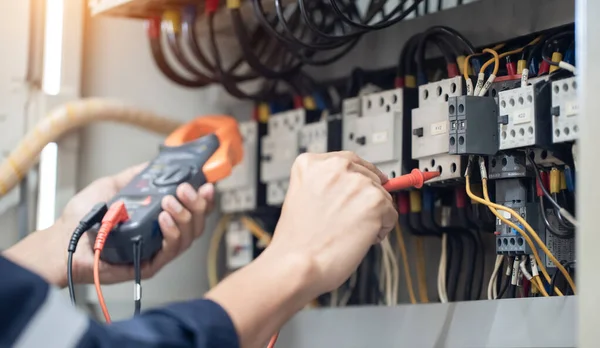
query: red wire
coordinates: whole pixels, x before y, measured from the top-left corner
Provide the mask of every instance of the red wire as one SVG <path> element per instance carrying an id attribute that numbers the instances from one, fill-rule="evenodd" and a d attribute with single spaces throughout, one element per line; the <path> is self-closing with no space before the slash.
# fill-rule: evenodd
<path id="1" fill-rule="evenodd" d="M 95 250 L 93 270 L 94 282 L 100 307 L 101 307 L 106 323 L 111 324 L 111 318 L 105 302 L 100 283 L 99 272 L 99 264 L 100 260 L 101 250 Z"/>
<path id="2" fill-rule="evenodd" d="M 268 348 L 274 348 L 278 338 L 279 332 L 278 332 L 274 335 L 273 335 L 268 345 Z"/>

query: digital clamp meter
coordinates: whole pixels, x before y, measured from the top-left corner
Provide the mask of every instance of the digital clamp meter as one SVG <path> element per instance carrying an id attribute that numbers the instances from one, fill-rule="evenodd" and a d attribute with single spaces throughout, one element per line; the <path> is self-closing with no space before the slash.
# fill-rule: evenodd
<path id="1" fill-rule="evenodd" d="M 148 166 L 126 185 L 109 203 L 123 201 L 130 219 L 115 227 L 109 234 L 101 255 L 101 260 L 115 264 L 130 264 L 134 262 L 134 242 L 141 242 L 141 261 L 150 260 L 161 249 L 163 237 L 158 222 L 158 217 L 162 210 L 161 204 L 164 196 L 171 195 L 176 196 L 177 186 L 187 182 L 196 190 L 205 183 L 214 183 L 230 175 L 233 167 L 242 161 L 243 153 L 243 144 L 236 120 L 228 116 L 206 116 L 198 118 L 174 131 L 161 146 L 158 156 L 150 162 Z M 99 226 L 90 230 L 92 243 L 97 235 Z"/>

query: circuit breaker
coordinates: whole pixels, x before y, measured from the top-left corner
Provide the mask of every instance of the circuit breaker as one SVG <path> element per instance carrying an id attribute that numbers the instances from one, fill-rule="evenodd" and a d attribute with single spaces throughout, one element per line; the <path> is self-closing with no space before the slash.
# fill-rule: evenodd
<path id="1" fill-rule="evenodd" d="M 543 81 L 537 83 L 516 89 L 504 91 L 499 93 L 499 107 L 500 111 L 498 120 L 498 124 L 500 137 L 500 150 L 519 148 L 531 146 L 536 146 L 545 147 L 551 144 L 551 119 L 548 113 L 550 109 L 550 91 L 549 84 Z"/>
<path id="2" fill-rule="evenodd" d="M 249 230 L 245 228 L 239 220 L 235 220 L 230 223 L 226 231 L 225 237 L 226 255 L 226 265 L 229 270 L 235 270 L 245 266 L 253 261 L 254 257 L 254 240 L 252 235 Z"/>
<path id="3" fill-rule="evenodd" d="M 510 152 L 506 151 L 496 155 L 488 157 L 488 176 L 490 180 L 522 178 L 529 176 L 533 176 L 532 168 L 528 167 L 525 152 L 518 151 Z"/>
<path id="4" fill-rule="evenodd" d="M 402 89 L 396 89 L 367 95 L 357 98 L 346 99 L 343 104 L 343 137 L 342 146 L 344 150 L 351 151 L 368 161 L 374 164 L 384 173 L 392 178 L 402 174 L 402 151 L 403 101 Z"/>
<path id="5" fill-rule="evenodd" d="M 251 121 L 239 123 L 239 129 L 242 136 L 244 149 L 244 156 L 242 162 L 233 168 L 231 175 L 225 179 L 218 182 L 216 188 L 221 195 L 220 200 L 221 211 L 224 213 L 231 213 L 255 210 L 257 205 L 258 185 L 257 175 L 258 171 L 257 165 L 258 161 L 258 141 L 259 135 L 257 122 Z"/>
<path id="6" fill-rule="evenodd" d="M 498 150 L 498 129 L 496 122 L 498 111 L 497 105 L 493 98 L 486 97 L 466 96 L 460 96 L 458 97 L 450 97 L 448 102 L 449 132 L 448 143 L 449 141 L 449 153 L 463 155 L 494 155 Z"/>
<path id="7" fill-rule="evenodd" d="M 449 142 L 450 124 L 448 116 L 448 102 L 449 98 L 463 95 L 462 77 L 457 77 L 419 86 L 419 107 L 412 111 L 412 158 L 419 161 L 419 169 L 425 171 L 439 171 L 441 175 L 429 181 L 430 183 L 460 178 L 462 174 L 463 163 L 461 156 L 449 155 Z"/>
<path id="8" fill-rule="evenodd" d="M 317 122 L 307 124 L 300 129 L 299 136 L 299 152 L 302 153 L 306 152 L 311 153 L 323 153 L 337 151 L 341 150 L 341 140 L 342 124 L 341 115 L 332 115 Z"/>
<path id="9" fill-rule="evenodd" d="M 579 126 L 578 119 L 579 112 L 577 96 L 577 86 L 576 77 L 571 77 L 565 79 L 552 82 L 552 127 L 553 143 L 558 143 L 578 140 L 579 134 Z"/>
<path id="10" fill-rule="evenodd" d="M 293 110 L 271 115 L 268 122 L 267 130 L 268 134 L 261 139 L 261 182 L 266 183 L 266 201 L 268 205 L 276 206 L 283 203 L 288 188 L 291 168 L 296 158 L 299 154 L 299 136 L 301 129 L 306 125 L 306 113 L 304 109 Z"/>

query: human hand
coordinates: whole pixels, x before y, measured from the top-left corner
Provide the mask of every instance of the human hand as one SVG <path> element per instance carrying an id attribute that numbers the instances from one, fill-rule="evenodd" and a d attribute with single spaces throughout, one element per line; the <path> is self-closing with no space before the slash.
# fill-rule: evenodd
<path id="1" fill-rule="evenodd" d="M 96 203 L 108 201 L 136 175 L 146 166 L 140 165 L 128 169 L 116 175 L 98 179 L 72 198 L 55 224 L 48 229 L 34 233 L 4 252 L 3 255 L 16 263 L 37 273 L 51 283 L 60 287 L 66 286 L 67 259 L 67 247 L 73 231 L 81 219 Z M 197 192 L 188 184 L 181 184 L 176 193 L 179 201 L 172 196 L 165 197 L 162 202 L 163 211 L 159 216 L 159 222 L 163 235 L 163 245 L 161 251 L 150 261 L 142 265 L 142 278 L 151 277 L 165 265 L 190 247 L 193 241 L 201 235 L 204 229 L 205 217 L 212 210 L 214 203 L 214 186 L 210 184 L 204 185 Z M 81 238 L 73 260 L 73 277 L 75 283 L 90 283 L 93 279 L 93 252 L 90 245 L 90 237 L 85 233 Z M 99 269 L 101 281 L 106 284 L 115 283 L 133 279 L 134 271 L 132 266 L 112 265 L 102 262 Z"/>
<path id="2" fill-rule="evenodd" d="M 310 269 L 316 269 L 315 279 L 310 280 L 314 285 L 315 295 L 330 291 L 339 287 L 356 269 L 372 244 L 377 243 L 384 239 L 396 223 L 398 217 L 391 195 L 381 186 L 389 179 L 374 166 L 349 151 L 323 154 L 304 154 L 298 157 L 293 166 L 290 183 L 278 225 L 272 242 L 265 252 L 281 256 L 293 254 L 314 263 Z"/>

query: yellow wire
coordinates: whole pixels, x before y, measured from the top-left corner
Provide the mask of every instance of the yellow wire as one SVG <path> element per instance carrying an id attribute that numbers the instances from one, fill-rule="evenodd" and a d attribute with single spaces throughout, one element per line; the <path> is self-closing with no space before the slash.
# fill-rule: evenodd
<path id="1" fill-rule="evenodd" d="M 469 176 L 467 174 L 466 179 L 466 187 L 467 195 L 473 200 L 479 203 L 486 205 L 492 213 L 502 221 L 502 222 L 516 230 L 525 240 L 531 249 L 533 253 L 535 259 L 538 264 L 541 271 L 544 276 L 550 284 L 551 280 L 548 274 L 546 269 L 541 261 L 540 257 L 534 244 L 530 237 L 520 228 L 515 224 L 505 218 L 494 209 L 496 205 L 489 200 L 489 196 L 487 193 L 487 185 L 485 186 L 484 193 L 485 200 L 475 195 L 471 192 Z M 555 291 L 560 297 L 562 294 L 556 287 Z M 506 208 L 501 206 L 499 207 Z"/>
<path id="2" fill-rule="evenodd" d="M 418 290 L 421 303 L 429 303 L 427 289 L 426 271 L 424 250 L 423 237 L 418 236 L 420 237 L 416 237 L 415 244 L 416 242 L 416 262 L 418 286 Z"/>
<path id="3" fill-rule="evenodd" d="M 470 78 L 468 73 L 469 71 L 469 61 L 472 57 L 477 56 L 482 54 L 471 54 L 473 55 L 469 55 L 464 59 L 463 66 L 463 76 L 466 82 Z"/>
<path id="4" fill-rule="evenodd" d="M 270 234 L 264 231 L 258 224 L 258 223 L 251 218 L 247 216 L 242 216 L 241 221 L 245 228 L 247 228 L 255 237 L 263 242 L 265 246 L 270 244 L 272 238 Z"/>
<path id="5" fill-rule="evenodd" d="M 491 64 L 497 59 L 498 59 L 497 67 L 498 65 L 499 67 L 499 59 L 515 54 L 520 53 L 527 47 L 537 44 L 542 39 L 541 35 L 530 42 L 525 46 L 517 49 L 505 52 L 501 54 L 496 58 L 496 56 L 493 58 L 487 61 L 481 68 L 480 72 L 484 72 L 487 67 Z M 495 76 L 497 72 L 495 68 L 494 73 Z"/>
<path id="6" fill-rule="evenodd" d="M 497 75 L 500 65 L 499 56 L 496 50 L 485 48 L 487 49 L 483 49 L 483 52 L 492 54 L 493 58 L 489 60 L 481 66 L 480 71 L 480 73 L 484 73 L 488 66 L 494 63 L 493 75 Z"/>
<path id="7" fill-rule="evenodd" d="M 463 68 L 462 70 L 465 80 L 469 79 L 469 73 L 468 75 L 469 69 L 469 60 L 473 57 L 480 56 L 484 54 L 485 53 L 477 53 L 469 55 L 464 59 L 463 64 Z M 491 48 L 491 50 L 497 51 L 503 48 L 506 44 L 505 43 L 501 43 Z"/>
<path id="8" fill-rule="evenodd" d="M 210 289 L 217 285 L 219 281 L 218 272 L 218 254 L 221 242 L 226 231 L 228 224 L 229 226 L 230 215 L 226 214 L 221 217 L 218 223 L 216 228 L 211 238 L 208 253 L 207 267 L 207 271 Z"/>
<path id="9" fill-rule="evenodd" d="M 550 283 L 551 279 L 547 271 L 540 258 L 536 248 L 531 239 L 524 231 L 515 224 L 502 216 L 494 209 L 497 209 L 507 211 L 519 221 L 533 237 L 544 252 L 559 269 L 569 283 L 575 294 L 576 290 L 575 285 L 567 271 L 553 255 L 541 240 L 538 235 L 524 219 L 512 209 L 501 205 L 496 204 L 490 201 L 487 186 L 487 179 L 482 180 L 483 192 L 485 200 L 473 195 L 470 189 L 469 176 L 466 177 L 467 194 L 473 199 L 487 206 L 493 214 L 499 218 L 500 220 L 514 229 L 524 238 L 532 250 L 532 251 L 540 269 L 546 280 Z M 555 287 L 555 291 L 559 296 L 563 295 L 558 288 Z"/>
<path id="10" fill-rule="evenodd" d="M 537 242 L 540 247 L 548 257 L 557 267 L 565 277 L 569 283 L 572 288 L 574 293 L 576 293 L 576 287 L 574 282 L 569 274 L 564 267 L 554 256 L 546 246 L 544 242 L 540 238 L 536 231 L 531 227 L 529 223 L 513 210 L 509 208 L 499 205 L 492 203 L 494 207 L 498 206 L 502 208 L 495 208 L 500 209 L 508 212 L 516 218 L 525 228 L 531 235 L 532 238 Z M 482 182 L 484 194 L 486 198 L 486 201 L 490 202 L 488 193 L 487 184 L 487 179 L 483 179 Z M 548 282 L 551 283 L 551 279 L 547 272 L 544 275 Z M 539 264 L 541 270 L 543 266 L 540 261 L 541 260 L 536 260 Z M 543 269 L 545 270 L 545 266 Z"/>
<path id="11" fill-rule="evenodd" d="M 503 222 L 509 226 L 515 229 L 525 240 L 531 249 L 535 258 L 535 260 L 538 264 L 542 273 L 549 283 L 551 282 L 551 279 L 546 268 L 542 262 L 535 246 L 525 231 L 519 227 L 511 221 L 507 219 L 496 211 L 497 207 L 502 207 L 504 211 L 506 207 L 493 203 L 490 199 L 487 188 L 487 179 L 485 185 L 483 185 L 482 189 L 485 200 L 484 200 L 474 195 L 472 196 L 480 200 L 482 204 L 485 204 L 491 212 Z M 555 291 L 559 296 L 563 296 L 563 293 L 559 289 L 555 287 Z M 467 176 L 467 183 L 469 180 Z M 468 194 L 471 189 L 469 188 Z"/>
<path id="12" fill-rule="evenodd" d="M 403 263 L 405 279 L 407 288 L 411 303 L 416 304 L 417 302 L 413 288 L 412 279 L 409 266 L 406 248 L 405 242 L 398 222 L 396 222 L 395 228 L 395 232 Z"/>

